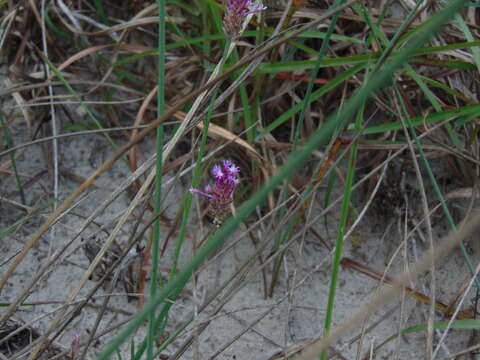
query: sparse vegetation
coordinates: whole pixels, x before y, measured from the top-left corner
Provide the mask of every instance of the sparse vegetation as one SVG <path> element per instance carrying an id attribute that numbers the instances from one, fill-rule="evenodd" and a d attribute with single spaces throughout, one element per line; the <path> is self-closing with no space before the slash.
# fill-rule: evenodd
<path id="1" fill-rule="evenodd" d="M 316 1 L 176 0 L 164 1 L 64 0 L 0 1 L 1 84 L 0 134 L 0 359 L 280 359 L 284 358 L 357 359 L 451 359 L 467 354 L 473 358 L 479 351 L 477 309 L 480 248 L 474 234 L 478 230 L 479 166 L 479 91 L 480 50 L 477 4 L 462 0 L 435 2 L 399 0 L 388 2 Z"/>

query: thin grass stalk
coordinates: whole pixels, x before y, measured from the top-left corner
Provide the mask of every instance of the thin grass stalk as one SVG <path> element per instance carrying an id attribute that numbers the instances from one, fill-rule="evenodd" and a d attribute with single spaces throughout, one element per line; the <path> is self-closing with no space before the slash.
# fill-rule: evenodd
<path id="1" fill-rule="evenodd" d="M 343 253 L 345 234 L 351 206 L 350 202 L 352 194 L 352 188 L 355 175 L 356 162 L 358 151 L 358 146 L 356 142 L 354 142 L 351 147 L 348 165 L 347 175 L 341 209 L 340 218 L 335 246 L 335 250 L 332 265 L 331 275 L 324 326 L 324 336 L 328 335 L 332 325 L 336 291 L 337 287 L 341 260 Z M 363 103 L 360 108 L 359 112 L 357 114 L 356 127 L 356 136 L 362 127 L 361 122 L 363 117 L 365 104 Z M 320 359 L 323 360 L 328 360 L 328 352 L 326 351 L 321 354 Z"/>
<path id="2" fill-rule="evenodd" d="M 59 162 L 58 141 L 56 138 L 52 140 L 53 185 L 53 210 L 57 207 L 59 188 Z M 56 111 L 53 101 L 53 88 L 50 84 L 48 87 L 48 93 L 51 99 L 49 108 L 50 110 L 50 123 L 53 137 L 58 135 Z M 41 21 L 42 48 L 46 58 L 48 56 L 48 51 L 46 27 L 45 23 L 46 1 L 42 0 L 41 3 L 41 16 L 42 22 Z M 51 228 L 48 253 L 49 257 L 52 252 L 53 241 L 55 237 L 55 227 Z M 44 64 L 46 79 L 51 77 L 49 66 Z"/>
<path id="3" fill-rule="evenodd" d="M 335 172 L 331 172 L 328 178 L 325 191 L 324 202 L 324 206 L 326 206 L 330 203 L 331 197 L 333 193 L 334 185 L 336 184 L 337 178 L 337 173 Z M 326 215 L 324 218 L 324 226 L 326 230 L 327 236 L 329 236 L 329 233 L 328 218 Z"/>
<path id="4" fill-rule="evenodd" d="M 45 12 L 44 17 L 46 26 L 50 29 L 60 38 L 65 41 L 71 41 L 71 34 L 60 29 L 52 20 L 49 15 L 49 9 L 45 9 Z"/>
<path id="5" fill-rule="evenodd" d="M 342 83 L 347 81 L 354 75 L 361 70 L 365 68 L 366 64 L 357 64 L 337 76 L 319 89 L 312 93 L 310 101 L 313 101 L 318 99 L 329 91 Z M 256 140 L 258 140 L 268 134 L 281 125 L 297 112 L 301 111 L 302 103 L 297 104 L 280 116 L 267 126 L 264 127 L 261 132 L 257 135 Z"/>
<path id="6" fill-rule="evenodd" d="M 222 71 L 223 66 L 228 58 L 235 47 L 235 43 L 233 42 L 227 41 L 223 54 L 220 60 L 212 74 L 209 81 Z M 195 112 L 200 105 L 206 94 L 205 92 L 199 95 L 199 96 L 185 118 L 182 124 L 183 125 L 188 123 L 187 118 L 193 118 Z M 183 239 L 177 243 L 177 247 L 176 249 L 174 262 L 171 274 L 171 276 L 175 276 L 176 269 L 181 250 L 183 243 Z M 209 107 L 210 117 L 213 110 L 216 97 L 216 95 L 211 103 L 211 107 Z M 212 90 L 215 95 L 217 87 L 214 87 Z M 199 176 L 198 169 L 195 175 Z M 179 128 L 175 134 L 179 133 Z M 197 178 L 196 181 L 200 181 Z"/>
<path id="7" fill-rule="evenodd" d="M 159 118 L 164 114 L 165 108 L 165 22 L 166 18 L 165 3 L 166 0 L 157 0 L 159 18 L 158 37 L 158 44 L 159 52 L 158 56 L 157 101 L 157 114 Z M 154 214 L 161 214 L 161 206 L 163 167 L 163 150 L 164 124 L 162 123 L 157 127 L 156 140 L 156 176 L 154 200 Z M 153 239 L 151 260 L 150 297 L 154 298 L 157 292 L 158 267 L 160 228 L 160 220 L 158 217 L 153 224 Z M 154 313 L 149 322 L 147 338 L 147 359 L 153 359 L 153 347 L 156 331 L 154 324 Z"/>
<path id="8" fill-rule="evenodd" d="M 455 19 L 457 21 L 460 28 L 463 32 L 468 42 L 472 42 L 476 40 L 475 39 L 472 34 L 469 28 L 460 14 L 456 14 Z M 471 49 L 477 70 L 480 74 L 480 50 L 476 47 L 472 47 Z"/>
<path id="9" fill-rule="evenodd" d="M 379 59 L 375 65 L 374 73 L 381 67 L 388 57 L 392 52 L 400 39 L 402 34 L 406 31 L 411 24 L 420 12 L 419 9 L 423 1 L 418 1 L 412 9 L 407 16 L 406 20 L 402 23 L 396 32 L 391 40 L 384 39 L 388 41 L 385 43 L 386 47 L 382 53 Z"/>
<path id="10" fill-rule="evenodd" d="M 178 264 L 183 246 L 187 229 L 187 226 L 190 215 L 191 206 L 193 198 L 192 194 L 189 191 L 184 201 L 182 218 L 176 247 L 172 267 L 170 274 L 170 278 L 174 278 L 177 272 Z M 217 89 L 215 89 L 210 104 L 208 114 L 204 121 L 204 125 L 199 151 L 197 158 L 192 181 L 192 188 L 196 188 L 200 182 L 200 178 L 202 173 L 201 159 L 203 158 L 208 137 L 208 130 L 211 118 L 213 113 L 214 105 L 216 99 Z M 171 302 L 167 303 L 160 313 L 158 317 L 155 321 L 156 325 L 162 324 L 162 327 L 158 333 L 163 333 L 165 327 L 167 323 L 167 317 L 174 300 L 176 299 L 177 295 L 171 298 Z M 212 230 L 208 231 L 210 235 Z"/>
<path id="11" fill-rule="evenodd" d="M 195 2 L 201 11 L 202 20 L 202 24 L 205 24 L 202 28 L 202 37 L 206 37 L 206 40 L 202 42 L 202 53 L 207 57 L 211 57 L 211 41 L 208 39 L 210 35 L 210 28 L 211 28 L 209 19 L 208 14 L 208 6 L 207 2 L 200 0 L 195 1 Z M 205 69 L 209 65 L 209 61 L 206 59 L 201 60 Z"/>
<path id="12" fill-rule="evenodd" d="M 248 93 L 246 87 L 246 85 L 242 83 L 239 87 L 239 91 L 241 103 L 243 108 L 244 122 L 245 120 L 244 128 L 248 130 L 246 134 L 247 136 L 247 141 L 249 144 L 253 144 L 253 141 L 256 135 L 256 130 L 255 126 L 252 126 L 254 122 L 252 112 L 250 105 Z"/>
<path id="13" fill-rule="evenodd" d="M 324 58 L 339 15 L 335 14 L 332 19 L 317 57 L 313 71 L 312 71 L 310 80 L 308 84 L 307 91 L 304 100 L 295 107 L 300 107 L 300 112 L 299 119 L 296 125 L 292 145 L 292 151 L 295 151 L 300 137 L 300 132 L 303 127 L 305 112 L 308 105 L 310 104 L 314 83 L 319 71 L 321 63 Z M 275 242 L 275 251 L 284 243 L 292 236 L 292 231 L 294 230 L 299 219 L 297 215 L 292 218 L 287 231 L 281 233 Z M 283 259 L 283 253 L 276 258 L 272 274 L 272 280 L 270 285 L 269 296 L 273 296 L 274 288 L 276 284 Z M 288 191 L 288 181 L 285 181 L 280 201 L 283 202 Z M 317 92 L 322 93 L 331 87 L 331 84 L 322 86 Z M 331 7 L 334 9 L 341 5 L 344 0 L 339 0 Z M 284 208 L 281 207 L 279 217 L 283 217 Z"/>

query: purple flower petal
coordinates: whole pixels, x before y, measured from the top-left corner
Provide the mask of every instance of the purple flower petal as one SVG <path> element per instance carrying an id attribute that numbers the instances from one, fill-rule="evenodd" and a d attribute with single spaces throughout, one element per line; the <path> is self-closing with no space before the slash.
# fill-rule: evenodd
<path id="1" fill-rule="evenodd" d="M 213 198 L 213 196 L 202 191 L 197 189 L 191 188 L 189 189 L 190 193 L 195 194 L 197 194 L 205 197 L 212 198 Z"/>
<path id="2" fill-rule="evenodd" d="M 214 177 L 219 178 L 223 177 L 223 173 L 220 167 L 221 166 L 215 165 L 212 169 L 212 173 Z"/>
<path id="3" fill-rule="evenodd" d="M 265 6 L 260 6 L 245 13 L 245 15 L 253 14 L 267 9 L 267 7 Z"/>

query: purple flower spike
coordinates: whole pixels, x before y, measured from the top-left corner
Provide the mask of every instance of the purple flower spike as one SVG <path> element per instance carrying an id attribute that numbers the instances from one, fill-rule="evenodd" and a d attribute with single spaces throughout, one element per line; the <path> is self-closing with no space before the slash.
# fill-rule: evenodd
<path id="1" fill-rule="evenodd" d="M 239 167 L 229 160 L 224 160 L 221 166 L 216 164 L 212 169 L 212 174 L 215 178 L 215 182 L 214 186 L 209 185 L 205 188 L 205 192 L 200 190 L 191 188 L 189 192 L 200 195 L 208 198 L 209 204 L 208 210 L 211 216 L 213 217 L 216 224 L 220 224 L 230 213 L 229 209 L 229 205 L 233 200 L 233 195 L 236 188 L 240 181 L 238 177 L 240 171 Z"/>
<path id="2" fill-rule="evenodd" d="M 246 16 L 250 14 L 256 13 L 264 10 L 268 7 L 264 6 L 260 6 L 256 8 L 252 8 L 254 3 L 250 0 L 227 0 L 227 10 L 224 16 L 224 29 L 227 34 L 233 37 L 237 37 L 240 33 L 242 29 L 243 22 Z"/>

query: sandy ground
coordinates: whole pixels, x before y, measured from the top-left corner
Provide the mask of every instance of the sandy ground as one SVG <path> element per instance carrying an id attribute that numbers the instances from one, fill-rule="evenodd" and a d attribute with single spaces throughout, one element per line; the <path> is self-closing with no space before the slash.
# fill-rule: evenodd
<path id="1" fill-rule="evenodd" d="M 318 239 L 308 233 L 305 238 L 296 240 L 285 253 L 286 261 L 281 269 L 279 283 L 272 298 L 265 298 L 262 272 L 258 261 L 252 262 L 243 284 L 218 313 L 212 314 L 219 302 L 214 303 L 199 315 L 184 335 L 166 351 L 166 355 L 173 354 L 183 340 L 209 319 L 209 326 L 182 358 L 213 359 L 219 350 L 225 348 L 216 358 L 223 359 L 278 359 L 283 349 L 291 350 L 322 334 L 329 284 L 330 263 L 327 256 L 329 252 Z M 53 316 L 77 285 L 89 263 L 84 244 L 93 233 L 97 242 L 102 243 L 118 218 L 128 205 L 131 195 L 122 194 L 71 247 L 57 264 L 37 285 L 26 302 L 47 302 L 43 305 L 20 307 L 13 319 L 29 324 L 40 333 L 48 328 Z M 14 299 L 48 257 L 74 235 L 83 221 L 129 174 L 126 164 L 120 160 L 110 171 L 95 182 L 95 186 L 33 249 L 17 269 L 0 298 L 1 302 L 8 302 Z M 17 153 L 17 166 L 25 187 L 26 205 L 40 211 L 41 215 L 25 222 L 12 234 L 2 240 L 0 256 L 2 265 L 0 272 L 4 272 L 8 265 L 7 260 L 19 250 L 52 209 L 46 206 L 52 198 L 52 178 L 44 155 L 50 151 L 44 144 L 31 146 Z M 172 332 L 185 319 L 216 289 L 251 259 L 255 249 L 250 239 L 240 231 L 230 241 L 228 250 L 219 254 L 216 260 L 198 274 L 195 286 L 191 283 L 172 308 L 168 331 Z M 103 136 L 94 135 L 63 139 L 60 143 L 60 163 L 63 174 L 60 178 L 60 200 L 64 198 L 80 184 L 74 176 L 87 178 L 112 152 Z M 400 243 L 397 220 L 390 219 L 394 224 L 387 235 L 383 236 L 387 224 L 376 224 L 370 215 L 346 242 L 344 255 L 381 272 Z M 398 331 L 402 314 L 402 326 L 425 324 L 428 307 L 406 295 L 372 314 L 364 340 L 362 354 Z M 351 269 L 342 269 L 335 309 L 335 324 L 347 318 L 359 306 L 369 301 L 379 282 Z M 447 304 L 469 274 L 460 253 L 456 252 L 438 264 L 436 276 L 437 299 Z M 395 353 L 401 359 L 424 359 L 425 332 L 403 336 L 385 345 L 376 355 L 375 359 L 392 359 Z M 84 342 L 99 310 L 95 307 L 103 300 L 97 297 L 94 304 L 86 307 L 54 342 L 60 349 L 68 350 L 76 331 Z M 100 332 L 121 322 L 137 311 L 137 300 L 129 301 L 124 294 L 112 297 L 100 327 Z M 426 245 L 415 235 L 393 261 L 391 276 L 405 268 L 404 257 L 410 264 L 426 249 Z M 453 330 L 438 355 L 444 356 L 467 347 L 471 332 Z M 333 347 L 344 359 L 355 359 L 360 329 L 356 329 Z M 25 212 L 3 200 L 0 204 L 1 230 L 6 228 L 25 216 Z M 175 179 L 167 199 L 167 215 L 173 217 L 179 199 L 185 190 L 188 179 Z M 22 200 L 12 177 L 3 174 L 0 179 L 2 197 L 18 202 Z M 191 256 L 193 238 L 199 241 L 202 228 L 192 219 L 182 260 Z M 321 218 L 312 225 L 330 246 L 335 242 L 335 223 L 330 224 L 328 233 Z M 27 126 L 18 119 L 11 128 L 17 144 L 27 141 Z M 89 356 L 93 357 L 118 329 L 98 340 Z M 259 240 L 272 242 L 269 229 L 255 228 Z M 426 277 L 411 287 L 428 294 L 429 282 Z M 121 247 L 127 241 L 131 220 L 117 239 Z M 436 227 L 435 242 L 447 232 L 441 223 Z M 161 266 L 167 268 L 171 265 L 168 254 L 174 250 L 171 243 Z M 95 283 L 95 278 L 88 281 L 78 298 L 84 296 Z M 125 290 L 120 280 L 114 292 L 123 294 Z M 271 280 L 271 266 L 267 266 L 264 273 Z M 471 294 L 463 308 L 472 307 Z M 474 260 L 479 258 L 478 249 L 472 248 Z M 7 160 L 4 156 L 1 160 L 2 167 Z M 137 342 L 142 336 L 142 330 L 137 336 Z M 311 218 L 320 210 L 315 208 Z M 265 256 L 272 249 L 269 244 Z M 438 313 L 437 320 L 444 318 Z M 129 359 L 126 351 L 123 358 Z"/>

